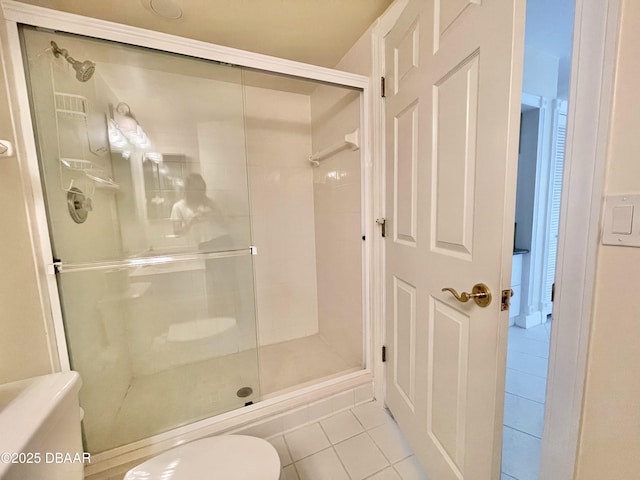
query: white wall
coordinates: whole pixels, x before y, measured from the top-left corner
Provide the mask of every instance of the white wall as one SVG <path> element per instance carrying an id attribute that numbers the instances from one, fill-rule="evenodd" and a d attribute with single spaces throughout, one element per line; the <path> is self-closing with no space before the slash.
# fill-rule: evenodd
<path id="1" fill-rule="evenodd" d="M 530 47 L 525 47 L 524 63 L 523 92 L 533 95 L 540 96 L 552 99 L 557 97 L 558 91 L 558 79 L 559 59 L 554 56 Z"/>
<path id="2" fill-rule="evenodd" d="M 4 267 L 0 279 L 0 326 L 2 330 L 0 337 L 0 384 L 44 374 L 51 372 L 53 368 L 48 347 L 49 334 L 38 288 L 37 271 L 30 234 L 30 225 L 26 207 L 26 196 L 22 186 L 21 170 L 17 157 L 0 158 L 0 225 L 2 225 L 2 239 L 0 251 L 0 264 Z M 9 107 L 3 62 L 0 78 L 0 137 L 16 143 Z"/>
<path id="3" fill-rule="evenodd" d="M 640 305 L 637 301 L 637 293 L 640 286 L 640 248 L 601 246 L 598 253 L 595 301 L 589 349 L 587 376 L 576 479 L 583 480 L 637 478 L 640 471 L 640 377 L 638 366 L 640 362 Z M 605 194 L 640 193 L 640 115 L 637 86 L 640 72 L 640 3 L 634 0 L 624 0 L 615 87 Z"/>

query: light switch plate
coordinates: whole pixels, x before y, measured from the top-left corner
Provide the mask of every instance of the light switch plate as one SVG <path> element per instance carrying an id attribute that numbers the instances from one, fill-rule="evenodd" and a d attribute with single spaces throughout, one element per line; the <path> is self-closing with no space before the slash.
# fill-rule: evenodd
<path id="1" fill-rule="evenodd" d="M 602 243 L 606 245 L 628 246 L 633 247 L 640 247 L 640 195 L 635 194 L 633 195 L 617 195 L 607 196 L 605 200 L 605 209 L 603 230 L 602 237 Z"/>

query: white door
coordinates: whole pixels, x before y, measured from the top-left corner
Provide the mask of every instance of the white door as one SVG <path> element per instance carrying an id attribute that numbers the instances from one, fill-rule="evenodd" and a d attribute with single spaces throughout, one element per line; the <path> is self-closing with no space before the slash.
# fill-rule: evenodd
<path id="1" fill-rule="evenodd" d="M 501 310 L 501 289 L 509 289 L 512 252 L 524 27 L 524 0 L 411 0 L 395 26 L 385 38 L 386 74 L 385 123 L 386 161 L 386 281 L 386 402 L 432 480 L 462 479 L 497 480 L 500 476 L 501 437 L 508 313 Z M 493 296 L 490 306 L 480 307 L 472 300 L 462 304 L 442 288 L 448 287 L 468 293 L 477 282 L 487 284 Z"/>

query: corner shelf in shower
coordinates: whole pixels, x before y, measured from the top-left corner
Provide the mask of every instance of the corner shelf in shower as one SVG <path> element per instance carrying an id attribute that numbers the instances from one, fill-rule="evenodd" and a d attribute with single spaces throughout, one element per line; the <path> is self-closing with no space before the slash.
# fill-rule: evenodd
<path id="1" fill-rule="evenodd" d="M 104 170 L 91 161 L 84 159 L 64 158 L 60 157 L 59 160 L 62 166 L 69 170 L 83 173 L 85 177 L 93 182 L 96 188 L 104 188 L 117 190 L 121 187 L 106 175 Z"/>
<path id="2" fill-rule="evenodd" d="M 56 113 L 69 117 L 86 120 L 88 108 L 88 100 L 83 96 L 58 92 L 54 92 Z"/>
<path id="3" fill-rule="evenodd" d="M 68 170 L 78 172 L 84 175 L 91 183 L 94 188 L 119 190 L 119 185 L 114 182 L 106 173 L 104 169 L 100 167 L 90 160 L 84 159 L 61 157 L 58 161 Z M 59 92 L 54 92 L 56 114 L 62 117 L 79 120 L 83 123 L 85 130 L 87 129 L 88 103 L 88 99 L 84 96 Z"/>

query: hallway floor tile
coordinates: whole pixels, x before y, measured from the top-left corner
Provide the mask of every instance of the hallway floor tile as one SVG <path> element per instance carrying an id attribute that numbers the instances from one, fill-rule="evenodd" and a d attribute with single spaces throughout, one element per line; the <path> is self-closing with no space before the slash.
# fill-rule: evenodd
<path id="1" fill-rule="evenodd" d="M 369 402 L 347 411 L 341 412 L 287 433 L 268 439 L 276 448 L 280 456 L 283 468 L 282 480 L 429 480 L 394 421 L 377 402 Z"/>
<path id="2" fill-rule="evenodd" d="M 544 421 L 544 404 L 545 400 L 551 323 L 546 323 L 526 330 L 515 326 L 509 328 L 503 438 L 502 463 L 502 473 L 501 480 L 538 480 L 541 446 Z"/>

